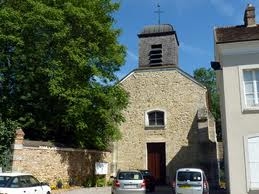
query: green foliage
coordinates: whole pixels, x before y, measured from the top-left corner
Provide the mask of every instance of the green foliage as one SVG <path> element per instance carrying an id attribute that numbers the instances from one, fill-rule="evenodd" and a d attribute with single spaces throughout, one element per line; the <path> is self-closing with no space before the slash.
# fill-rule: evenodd
<path id="1" fill-rule="evenodd" d="M 83 186 L 86 187 L 92 187 L 96 186 L 98 187 L 102 187 L 106 186 L 106 180 L 105 176 L 98 176 L 94 175 L 94 176 L 87 177 L 83 183 Z"/>
<path id="2" fill-rule="evenodd" d="M 112 186 L 113 184 L 113 180 L 109 179 L 111 180 L 108 180 L 107 185 L 108 186 Z"/>
<path id="3" fill-rule="evenodd" d="M 61 179 L 57 180 L 56 187 L 56 188 L 61 189 L 63 186 L 63 182 Z"/>
<path id="4" fill-rule="evenodd" d="M 4 122 L 1 119 L 0 122 L 0 162 L 0 167 L 2 167 L 2 170 L 5 171 L 11 170 L 11 158 L 12 160 L 11 145 L 13 144 L 15 135 L 15 131 L 17 128 L 17 123 L 12 121 L 8 120 Z"/>
<path id="5" fill-rule="evenodd" d="M 214 72 L 211 68 L 205 69 L 207 68 L 199 68 L 194 71 L 194 78 L 201 83 L 207 88 L 208 92 L 208 97 L 210 108 L 210 110 L 214 117 L 216 121 L 216 127 L 218 139 L 220 142 L 222 138 L 221 130 L 220 121 L 220 112 L 219 95 L 217 91 L 216 81 L 216 77 L 215 70 Z"/>
<path id="6" fill-rule="evenodd" d="M 83 183 L 83 186 L 86 187 L 94 187 L 96 183 L 96 177 L 94 176 L 89 176 L 91 177 L 87 177 Z"/>
<path id="7" fill-rule="evenodd" d="M 106 178 L 104 177 L 98 177 L 96 181 L 96 186 L 99 187 L 104 187 L 106 184 Z"/>
<path id="8" fill-rule="evenodd" d="M 124 63 L 125 49 L 117 40 L 121 30 L 113 28 L 114 21 L 113 14 L 119 7 L 119 3 L 114 3 L 110 0 L 95 0 L 87 1 L 65 0 L 27 0 L 21 1 L 5 0 L 0 5 L 0 107 L 3 119 L 18 120 L 25 133 L 25 138 L 57 141 L 67 145 L 86 148 L 99 149 L 106 149 L 110 142 L 120 137 L 118 125 L 124 120 L 121 111 L 127 106 L 127 93 L 116 84 L 118 80 L 115 74 Z"/>
<path id="9" fill-rule="evenodd" d="M 216 82 L 216 78 L 215 71 L 214 72 L 211 68 L 205 69 L 207 68 L 199 68 L 194 71 L 194 78 L 201 83 L 207 88 L 209 97 L 211 111 L 216 120 L 219 120 L 220 118 L 219 96 L 217 92 Z"/>

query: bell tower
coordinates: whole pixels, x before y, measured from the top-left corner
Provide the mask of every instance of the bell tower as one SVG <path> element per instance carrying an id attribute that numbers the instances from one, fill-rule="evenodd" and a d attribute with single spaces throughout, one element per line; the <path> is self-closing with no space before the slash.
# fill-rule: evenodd
<path id="1" fill-rule="evenodd" d="M 161 24 L 157 25 L 145 26 L 141 33 L 139 35 L 138 33 L 139 41 L 139 68 L 145 68 L 157 66 L 174 67 L 178 67 L 178 51 L 179 43 L 177 37 L 177 35 L 172 26 L 168 24 Z"/>

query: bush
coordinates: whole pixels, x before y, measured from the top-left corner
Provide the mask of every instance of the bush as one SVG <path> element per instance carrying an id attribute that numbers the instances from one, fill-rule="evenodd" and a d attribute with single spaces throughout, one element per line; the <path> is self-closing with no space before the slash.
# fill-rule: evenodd
<path id="1" fill-rule="evenodd" d="M 87 177 L 83 183 L 83 186 L 86 187 L 91 187 L 95 186 L 96 180 L 94 176 L 90 177 Z"/>
<path id="2" fill-rule="evenodd" d="M 94 186 L 100 187 L 104 187 L 106 184 L 106 180 L 105 176 L 90 176 L 92 177 L 87 177 L 83 183 L 83 186 L 86 187 L 96 187 Z"/>
<path id="3" fill-rule="evenodd" d="M 106 178 L 104 177 L 98 177 L 96 181 L 96 186 L 99 187 L 104 187 L 106 184 Z"/>
<path id="4" fill-rule="evenodd" d="M 107 182 L 107 186 L 112 186 L 113 182 L 113 179 L 111 179 Z"/>
<path id="5" fill-rule="evenodd" d="M 59 190 L 60 189 L 63 187 L 63 183 L 61 179 L 60 178 L 57 182 L 56 186 Z"/>

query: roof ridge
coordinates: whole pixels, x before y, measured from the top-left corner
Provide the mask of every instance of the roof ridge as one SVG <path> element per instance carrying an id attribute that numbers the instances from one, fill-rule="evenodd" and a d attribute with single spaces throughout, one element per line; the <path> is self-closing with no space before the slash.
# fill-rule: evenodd
<path id="1" fill-rule="evenodd" d="M 246 27 L 248 26 L 242 25 L 229 26 L 217 27 L 216 26 L 213 28 L 217 30 L 218 29 L 223 29 L 236 28 L 242 28 L 240 27 L 248 28 L 252 28 L 259 27 L 259 24 L 256 24 L 256 26 Z"/>

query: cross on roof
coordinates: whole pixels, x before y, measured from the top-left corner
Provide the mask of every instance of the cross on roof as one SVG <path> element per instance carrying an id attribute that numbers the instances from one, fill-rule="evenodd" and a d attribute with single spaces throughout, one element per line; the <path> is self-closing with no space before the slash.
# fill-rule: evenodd
<path id="1" fill-rule="evenodd" d="M 158 3 L 157 6 L 158 10 L 154 12 L 158 14 L 158 23 L 160 26 L 160 17 L 161 13 L 162 13 L 164 12 L 160 10 L 160 5 Z"/>

